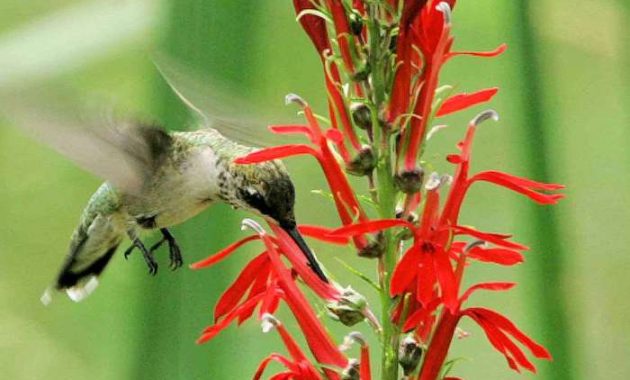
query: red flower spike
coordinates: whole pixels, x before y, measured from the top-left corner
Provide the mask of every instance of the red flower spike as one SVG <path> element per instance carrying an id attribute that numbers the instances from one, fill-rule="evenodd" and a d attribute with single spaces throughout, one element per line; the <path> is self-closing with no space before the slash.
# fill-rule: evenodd
<path id="1" fill-rule="evenodd" d="M 495 87 L 478 91 L 473 93 L 468 94 L 464 93 L 455 95 L 445 100 L 436 113 L 437 118 L 468 108 L 489 101 L 498 92 L 498 88 Z"/>
<path id="2" fill-rule="evenodd" d="M 230 245 L 224 249 L 213 255 L 203 260 L 194 263 L 190 265 L 190 269 L 199 269 L 211 266 L 222 260 L 228 256 L 241 246 L 251 241 L 260 239 L 258 235 L 253 235 L 242 239 Z"/>

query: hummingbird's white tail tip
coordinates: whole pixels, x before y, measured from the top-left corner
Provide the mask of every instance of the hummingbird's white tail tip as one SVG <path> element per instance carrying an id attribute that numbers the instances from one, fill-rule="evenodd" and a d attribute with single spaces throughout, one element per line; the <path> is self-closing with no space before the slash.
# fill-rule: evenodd
<path id="1" fill-rule="evenodd" d="M 80 302 L 88 296 L 95 290 L 98 285 L 98 280 L 96 276 L 91 276 L 88 281 L 83 284 L 74 286 L 70 288 L 66 289 L 66 293 L 71 300 L 75 302 Z"/>

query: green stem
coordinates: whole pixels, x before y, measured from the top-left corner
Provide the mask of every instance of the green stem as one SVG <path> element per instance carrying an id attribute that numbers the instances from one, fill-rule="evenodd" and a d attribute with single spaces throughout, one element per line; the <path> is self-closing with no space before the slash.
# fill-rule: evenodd
<path id="1" fill-rule="evenodd" d="M 394 186 L 391 151 L 390 146 L 391 136 L 386 126 L 380 124 L 378 116 L 385 100 L 385 75 L 381 51 L 382 41 L 378 22 L 379 16 L 379 9 L 377 2 L 368 4 L 369 59 L 371 70 L 372 99 L 373 104 L 372 115 L 374 130 L 373 149 L 379 159 L 376 171 L 376 187 L 379 209 L 379 217 L 385 219 L 395 217 L 396 195 L 396 190 Z M 391 321 L 391 312 L 395 302 L 390 296 L 390 286 L 392 274 L 397 261 L 396 238 L 388 229 L 384 232 L 385 244 L 385 251 L 379 262 L 379 279 L 381 290 L 381 310 L 382 338 L 381 373 L 380 380 L 398 380 L 398 361 L 399 327 Z"/>

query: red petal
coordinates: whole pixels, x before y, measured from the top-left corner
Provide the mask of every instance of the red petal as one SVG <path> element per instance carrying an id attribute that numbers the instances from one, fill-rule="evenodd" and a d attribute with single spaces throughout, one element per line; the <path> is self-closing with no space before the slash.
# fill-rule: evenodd
<path id="1" fill-rule="evenodd" d="M 486 283 L 482 283 L 476 284 L 467 289 L 465 293 L 461 296 L 459 301 L 460 305 L 466 302 L 467 300 L 475 291 L 483 289 L 483 290 L 498 291 L 505 291 L 510 289 L 514 287 L 517 283 L 509 282 L 488 282 Z"/>
<path id="2" fill-rule="evenodd" d="M 419 251 L 416 246 L 409 248 L 395 268 L 391 279 L 390 296 L 394 297 L 395 296 L 400 295 L 405 292 L 411 282 L 416 275 L 418 270 L 419 258 Z"/>
<path id="3" fill-rule="evenodd" d="M 460 234 L 467 235 L 478 238 L 478 239 L 492 243 L 496 245 L 511 249 L 519 250 L 523 251 L 528 249 L 528 247 L 512 242 L 505 240 L 511 237 L 511 235 L 500 234 L 483 232 L 477 230 L 473 228 L 461 226 L 453 226 L 453 230 L 454 230 L 456 234 Z"/>
<path id="4" fill-rule="evenodd" d="M 255 258 L 247 264 L 238 277 L 226 291 L 221 296 L 215 307 L 214 314 L 214 322 L 215 322 L 234 308 L 245 294 L 247 290 L 258 278 L 260 271 L 260 267 L 269 261 L 265 252 Z"/>
<path id="5" fill-rule="evenodd" d="M 319 226 L 311 225 L 299 225 L 298 229 L 302 235 L 314 238 L 323 241 L 331 243 L 336 244 L 344 245 L 349 243 L 350 241 L 349 237 L 330 235 L 335 230 Z"/>
<path id="6" fill-rule="evenodd" d="M 299 21 L 320 54 L 330 47 L 327 33 L 325 20 L 315 15 L 308 14 L 301 17 Z M 303 10 L 310 9 L 315 9 L 311 0 L 293 0 L 294 7 L 298 16 Z"/>
<path id="7" fill-rule="evenodd" d="M 325 133 L 326 138 L 336 144 L 339 144 L 343 142 L 344 138 L 342 132 L 341 132 L 337 129 L 328 129 Z"/>
<path id="8" fill-rule="evenodd" d="M 272 160 L 286 158 L 286 157 L 309 154 L 316 157 L 320 154 L 316 150 L 307 145 L 301 144 L 290 144 L 286 145 L 278 146 L 257 150 L 244 156 L 237 158 L 233 161 L 237 164 L 253 164 Z"/>
<path id="9" fill-rule="evenodd" d="M 249 312 L 249 310 L 255 308 L 257 304 L 262 298 L 265 294 L 260 294 L 252 298 L 247 301 L 241 305 L 234 309 L 228 314 L 220 322 L 209 327 L 204 330 L 200 338 L 197 339 L 197 343 L 200 344 L 204 343 L 210 340 L 214 337 L 221 331 L 227 327 L 233 320 L 243 313 Z"/>
<path id="10" fill-rule="evenodd" d="M 503 43 L 495 49 L 491 51 L 480 52 L 470 51 L 453 52 L 448 54 L 448 59 L 453 58 L 451 57 L 462 55 L 466 55 L 480 57 L 493 57 L 497 56 L 501 54 L 507 50 L 507 44 Z"/>
<path id="11" fill-rule="evenodd" d="M 293 367 L 294 365 L 289 359 L 279 354 L 273 353 L 268 357 L 263 360 L 260 364 L 255 374 L 254 375 L 253 380 L 260 380 L 264 371 L 269 363 L 273 360 L 282 364 L 286 367 L 289 368 Z"/>
<path id="12" fill-rule="evenodd" d="M 276 235 L 278 239 L 277 243 L 286 257 L 291 263 L 293 267 L 310 288 L 320 297 L 327 300 L 337 300 L 340 296 L 339 290 L 332 285 L 321 280 L 307 264 L 307 261 L 303 253 L 288 234 L 280 227 L 272 223 L 270 226 Z"/>
<path id="13" fill-rule="evenodd" d="M 477 174 L 470 179 L 471 183 L 475 181 L 485 181 L 499 185 L 524 195 L 540 204 L 556 204 L 560 199 L 564 198 L 564 194 L 545 194 L 534 190 L 544 190 L 548 191 L 557 190 L 564 188 L 564 185 L 543 183 L 497 171 L 486 171 Z"/>
<path id="14" fill-rule="evenodd" d="M 410 229 L 414 229 L 414 225 L 404 220 L 394 219 L 382 219 L 378 220 L 371 220 L 350 225 L 339 228 L 331 232 L 330 236 L 345 236 L 350 237 L 358 235 L 380 231 L 388 228 L 399 227 L 406 227 Z"/>
<path id="15" fill-rule="evenodd" d="M 361 347 L 360 365 L 360 380 L 371 380 L 370 358 L 368 346 L 367 345 Z"/>
<path id="16" fill-rule="evenodd" d="M 519 365 L 523 362 L 527 365 L 529 363 L 530 368 L 534 366 L 525 359 L 520 361 L 518 365 L 513 356 L 515 350 L 520 354 L 522 360 L 524 355 L 509 339 L 509 338 L 496 327 L 484 318 L 476 313 L 466 310 L 462 313 L 468 316 L 475 320 L 484 331 L 489 341 L 497 350 L 503 354 L 507 361 L 510 368 L 520 373 Z M 508 349 L 508 344 L 512 344 L 512 346 Z"/>
<path id="17" fill-rule="evenodd" d="M 467 255 L 469 258 L 484 262 L 489 262 L 501 265 L 511 266 L 512 265 L 518 264 L 524 261 L 523 255 L 517 251 L 501 248 L 490 248 L 488 249 L 479 247 L 475 247 L 469 251 Z"/>
<path id="18" fill-rule="evenodd" d="M 268 127 L 273 133 L 280 134 L 301 134 L 305 135 L 311 139 L 313 138 L 313 134 L 311 128 L 306 125 L 271 125 Z"/>
<path id="19" fill-rule="evenodd" d="M 207 258 L 189 265 L 191 269 L 199 269 L 211 266 L 222 260 L 228 256 L 241 246 L 250 241 L 259 239 L 259 235 L 253 235 L 242 239 L 232 244 L 220 251 L 212 255 Z"/>
<path id="20" fill-rule="evenodd" d="M 532 352 L 532 354 L 538 358 L 550 360 L 552 359 L 551 354 L 544 347 L 533 340 L 526 335 L 519 329 L 506 317 L 494 311 L 483 308 L 476 308 L 476 313 L 480 313 L 487 319 L 522 343 L 524 345 Z"/>
<path id="21" fill-rule="evenodd" d="M 267 261 L 263 267 L 259 267 L 259 272 L 255 282 L 252 285 L 246 298 L 249 299 L 259 294 L 273 293 L 275 290 L 268 282 L 270 276 L 271 270 L 269 261 Z M 239 316 L 237 323 L 239 325 L 245 321 L 250 318 L 254 311 L 252 308 L 249 313 L 244 313 Z M 262 310 L 264 305 L 265 299 L 264 297 L 259 310 L 263 311 Z M 264 253 L 266 256 L 266 251 Z"/>
<path id="22" fill-rule="evenodd" d="M 495 87 L 478 91 L 470 94 L 464 93 L 455 95 L 445 100 L 436 114 L 437 118 L 443 116 L 489 101 L 498 92 L 498 88 Z"/>
<path id="23" fill-rule="evenodd" d="M 435 273 L 442 293 L 442 297 L 445 305 L 454 315 L 457 309 L 457 291 L 458 285 L 457 280 L 454 274 L 452 266 L 446 252 L 438 251 L 432 255 Z"/>

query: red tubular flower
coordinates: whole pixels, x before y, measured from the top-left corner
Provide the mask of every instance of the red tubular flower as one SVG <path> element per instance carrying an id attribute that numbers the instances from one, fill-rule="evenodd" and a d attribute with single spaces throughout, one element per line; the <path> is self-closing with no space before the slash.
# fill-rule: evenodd
<path id="1" fill-rule="evenodd" d="M 273 326 L 278 332 L 292 359 L 290 359 L 278 354 L 272 354 L 261 362 L 253 378 L 255 380 L 259 380 L 270 361 L 276 361 L 282 364 L 286 367 L 287 371 L 274 375 L 271 379 L 312 380 L 320 380 L 322 379 L 318 372 L 299 347 L 295 341 L 283 325 L 271 315 L 265 315 L 263 318 L 263 329 L 266 330 Z"/>
<path id="2" fill-rule="evenodd" d="M 236 280 L 221 296 L 215 308 L 215 324 L 205 329 L 197 343 L 203 343 L 211 339 L 237 319 L 241 323 L 250 317 L 259 305 L 259 319 L 265 314 L 275 313 L 280 300 L 284 300 L 291 310 L 303 332 L 309 346 L 315 357 L 320 363 L 341 368 L 345 367 L 347 360 L 333 343 L 304 296 L 295 284 L 294 276 L 280 258 L 280 254 L 284 255 L 292 265 L 294 271 L 298 273 L 312 290 L 321 297 L 328 300 L 338 300 L 341 294 L 336 287 L 321 280 L 310 270 L 300 250 L 286 233 L 274 224 L 269 224 L 276 234 L 276 237 L 269 236 L 254 221 L 246 221 L 245 224 L 256 229 L 258 238 L 265 244 L 266 251 L 254 258 L 243 270 Z M 219 253 L 220 259 L 211 260 L 215 255 L 191 266 L 194 268 L 202 268 L 214 264 L 234 252 L 236 247 L 254 239 L 250 236 L 232 245 Z M 325 370 L 327 378 L 335 380 L 340 379 L 334 371 Z M 273 357 L 268 360 L 280 360 L 280 357 Z"/>

